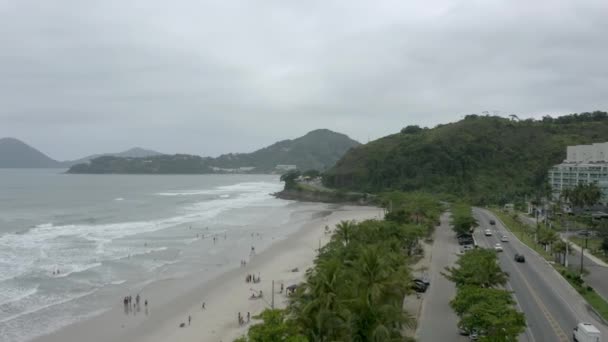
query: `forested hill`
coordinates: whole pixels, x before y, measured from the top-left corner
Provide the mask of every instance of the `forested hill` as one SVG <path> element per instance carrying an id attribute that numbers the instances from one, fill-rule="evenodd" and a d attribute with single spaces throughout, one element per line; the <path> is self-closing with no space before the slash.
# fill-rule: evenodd
<path id="1" fill-rule="evenodd" d="M 213 166 L 224 168 L 253 167 L 262 172 L 269 172 L 274 170 L 277 164 L 283 164 L 296 165 L 301 171 L 312 169 L 321 170 L 325 170 L 331 167 L 350 149 L 361 144 L 345 135 L 325 129 L 319 129 L 310 132 L 303 136 L 292 140 L 283 140 L 251 153 L 233 154 L 222 155 L 212 161 Z"/>
<path id="2" fill-rule="evenodd" d="M 143 158 L 128 158 L 106 157 L 94 159 L 90 162 L 73 166 L 68 173 L 123 173 L 146 174 L 188 174 L 242 172 L 260 173 L 283 172 L 277 169 L 277 165 L 294 165 L 301 170 L 325 170 L 330 167 L 351 148 L 360 144 L 343 134 L 324 129 L 312 131 L 301 137 L 291 140 L 284 140 L 251 153 L 233 154 L 227 154 L 214 158 L 189 155 L 170 155 L 154 156 Z"/>
<path id="3" fill-rule="evenodd" d="M 568 115 L 556 118 L 545 117 L 541 120 L 518 120 L 492 116 L 467 115 L 463 120 L 429 129 L 410 125 L 400 132 L 352 149 L 327 172 L 324 179 L 327 186 L 367 191 L 380 191 L 393 189 L 438 192 L 470 197 L 476 203 L 502 202 L 514 200 L 525 195 L 536 194 L 546 188 L 547 170 L 565 159 L 567 145 L 583 144 L 608 141 L 608 116 L 606 111 Z"/>

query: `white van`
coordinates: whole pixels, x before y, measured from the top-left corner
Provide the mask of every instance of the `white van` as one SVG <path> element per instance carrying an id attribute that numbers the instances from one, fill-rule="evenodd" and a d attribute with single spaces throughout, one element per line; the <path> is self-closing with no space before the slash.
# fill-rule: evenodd
<path id="1" fill-rule="evenodd" d="M 580 322 L 573 330 L 573 340 L 576 342 L 601 342 L 601 334 L 599 330 L 593 325 L 589 323 L 584 323 Z"/>

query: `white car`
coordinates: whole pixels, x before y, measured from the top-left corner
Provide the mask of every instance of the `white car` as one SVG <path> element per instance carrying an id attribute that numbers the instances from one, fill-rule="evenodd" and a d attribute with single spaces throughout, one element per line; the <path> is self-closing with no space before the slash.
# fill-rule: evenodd
<path id="1" fill-rule="evenodd" d="M 503 250 L 503 248 L 501 244 L 500 243 L 496 243 L 494 246 L 495 251 L 500 252 L 504 251 Z"/>
<path id="2" fill-rule="evenodd" d="M 492 236 L 492 231 L 490 229 L 486 229 L 485 232 L 485 236 Z"/>
<path id="3" fill-rule="evenodd" d="M 508 237 L 504 235 L 503 235 L 500 240 L 502 242 L 508 242 Z"/>

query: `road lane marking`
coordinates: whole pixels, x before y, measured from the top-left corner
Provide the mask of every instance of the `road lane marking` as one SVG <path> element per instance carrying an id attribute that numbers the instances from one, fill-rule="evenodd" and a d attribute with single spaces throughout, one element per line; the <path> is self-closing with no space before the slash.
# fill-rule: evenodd
<path id="1" fill-rule="evenodd" d="M 518 269 L 516 265 L 513 268 L 520 276 L 524 283 L 524 284 L 528 289 L 530 293 L 545 317 L 547 321 L 561 342 L 569 342 L 570 340 L 567 335 L 551 314 L 540 298 L 536 292 L 527 280 L 527 279 L 519 269 Z M 490 245 L 491 243 L 488 238 L 484 236 L 484 239 L 487 245 Z"/>
<path id="2" fill-rule="evenodd" d="M 516 267 L 514 267 L 515 271 L 520 275 L 525 285 L 528 289 L 533 298 L 538 305 L 542 312 L 545 317 L 560 340 L 564 342 L 569 342 L 568 336 L 557 322 L 553 317 L 547 308 L 529 283 L 526 278 L 520 270 Z"/>

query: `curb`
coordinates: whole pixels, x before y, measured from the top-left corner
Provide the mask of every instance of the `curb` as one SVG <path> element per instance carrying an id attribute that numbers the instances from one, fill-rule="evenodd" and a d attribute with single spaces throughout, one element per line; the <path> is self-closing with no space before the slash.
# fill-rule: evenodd
<path id="1" fill-rule="evenodd" d="M 519 242 L 531 251 L 545 262 L 553 271 L 563 283 L 567 285 L 567 288 L 581 298 L 585 308 L 593 314 L 599 322 L 608 327 L 608 321 L 605 320 L 595 308 L 593 308 L 581 294 L 565 279 L 563 275 L 556 270 L 546 259 L 535 250 L 520 240 L 512 230 L 496 215 L 491 211 L 487 210 L 511 233 Z M 487 209 L 481 208 L 483 210 Z"/>

